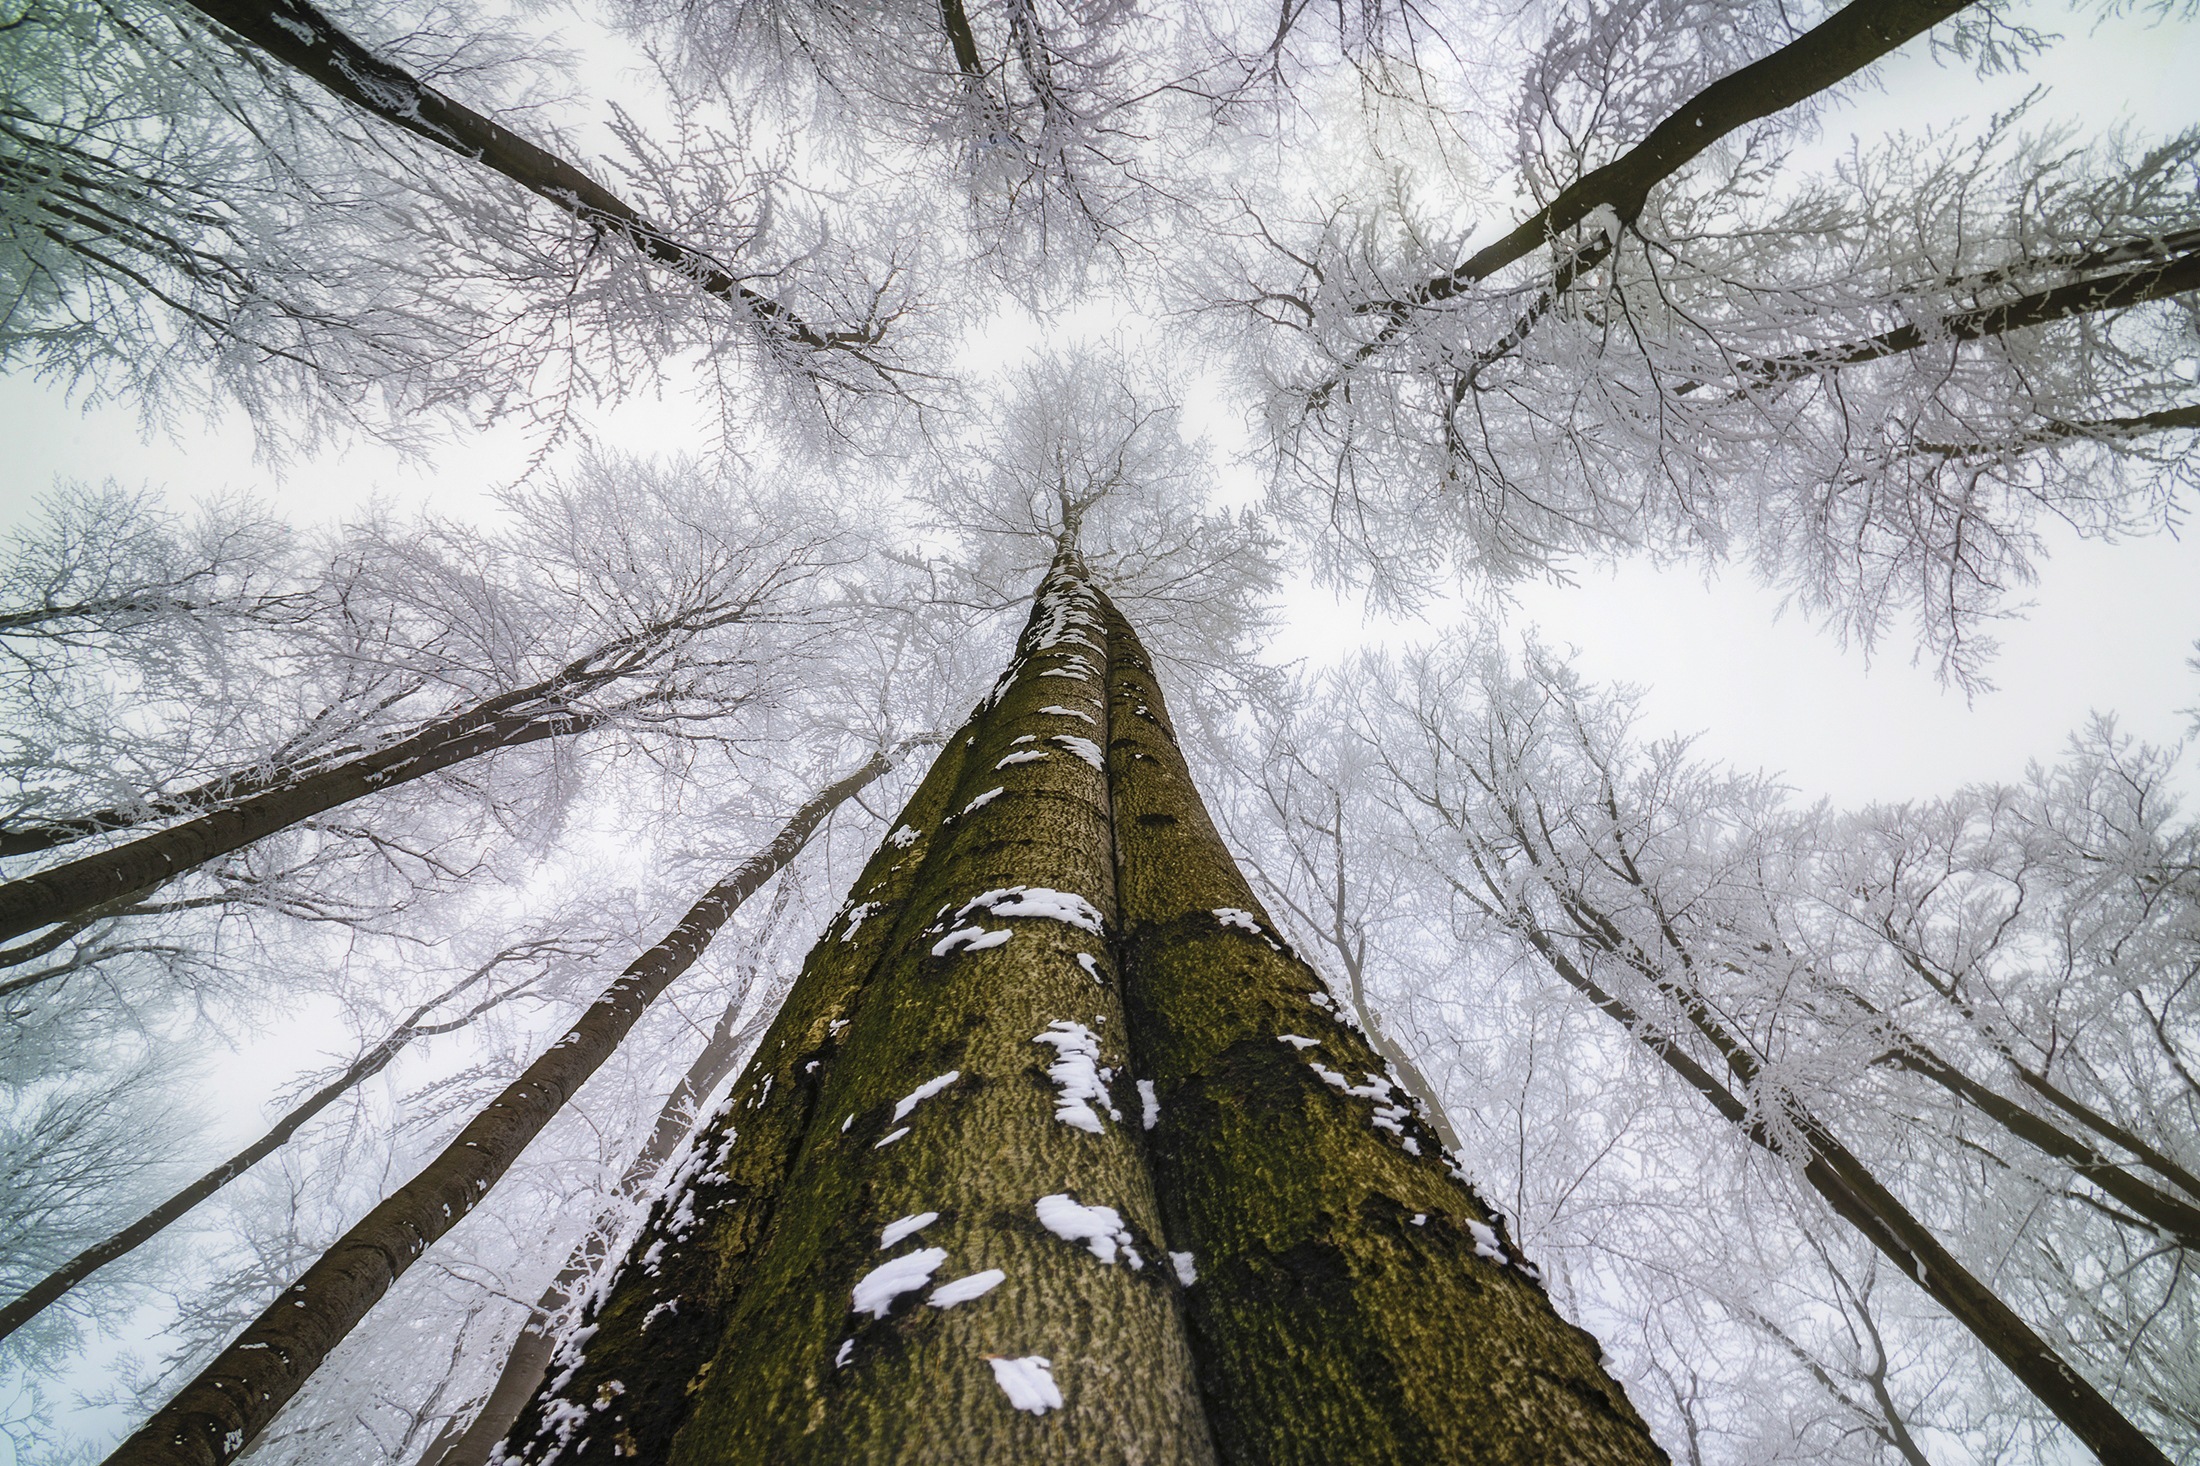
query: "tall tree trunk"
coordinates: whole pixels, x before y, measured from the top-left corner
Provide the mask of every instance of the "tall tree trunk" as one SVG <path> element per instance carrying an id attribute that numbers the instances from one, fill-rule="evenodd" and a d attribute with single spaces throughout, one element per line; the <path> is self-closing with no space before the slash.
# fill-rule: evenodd
<path id="1" fill-rule="evenodd" d="M 1186 1296 L 1209 1414 L 1223 1459 L 1249 1463 L 1488 1461 L 1643 1462 L 1662 1458 L 1587 1334 L 1557 1317 L 1534 1274 L 1363 1033 L 1338 1018 L 1318 977 L 1281 941 L 1214 828 L 1176 744 L 1158 683 L 1132 629 L 1110 610 L 1109 744 L 1123 922 L 1122 950 L 1136 1066 L 1152 1085 L 1158 1112 L 1148 1138 L 1170 1234 L 1198 1279 Z"/>
<path id="2" fill-rule="evenodd" d="M 811 957 L 775 1029 L 649 1220 L 624 1270 L 505 1445 L 508 1458 L 536 1461 L 593 1453 L 655 1461 L 841 1461 L 1196 1462 L 1212 1459 L 1177 1299 L 1121 1070 L 1124 1027 L 1101 926 L 1114 904 L 1107 786 L 1096 734 L 1106 665 L 1081 569 L 1066 555 L 1047 577 L 1012 671 L 957 734 Z"/>
<path id="3" fill-rule="evenodd" d="M 188 1385 L 109 1457 L 109 1466 L 214 1466 L 239 1455 L 421 1253 L 466 1216 L 585 1080 L 608 1058 L 654 998 L 694 963 L 735 909 L 796 856 L 834 808 L 891 768 L 894 756 L 883 751 L 806 802 L 768 844 L 704 896 L 666 937 L 635 960 L 587 1011 L 425 1167 L 352 1228 Z"/>
<path id="4" fill-rule="evenodd" d="M 461 763 L 483 753 L 583 731 L 596 721 L 586 714 L 529 709 L 481 715 L 477 710 L 439 721 L 385 748 L 300 776 L 177 825 L 0 885 L 0 941 L 48 926 L 99 914 L 102 908 L 139 897 L 194 868 L 338 806 Z"/>
<path id="5" fill-rule="evenodd" d="M 1564 1324 L 1425 1127 L 1405 1107 L 1362 1098 L 1381 1062 L 1357 1033 L 1311 1004 L 1319 983 L 1273 944 L 1171 745 L 1143 653 L 1066 547 L 1043 583 L 1011 669 L 948 747 L 810 959 L 772 1033 L 651 1213 L 621 1271 L 554 1361 L 555 1375 L 505 1441 L 506 1458 L 543 1463 L 595 1456 L 669 1463 L 1020 1462 L 1656 1461 L 1662 1458 L 1583 1334 Z"/>

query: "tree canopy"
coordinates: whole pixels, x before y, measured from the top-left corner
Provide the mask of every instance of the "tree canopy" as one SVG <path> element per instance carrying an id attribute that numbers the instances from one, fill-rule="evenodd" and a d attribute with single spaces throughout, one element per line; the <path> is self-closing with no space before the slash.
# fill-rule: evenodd
<path id="1" fill-rule="evenodd" d="M 21 486 L 0 572 L 0 1430 L 19 1461 L 95 1459 L 201 1371 L 335 1242 L 443 1182 L 473 1193 L 404 1223 L 422 1260 L 363 1291 L 253 1460 L 480 1460 L 592 1308 L 617 1318 L 617 1259 L 667 1223 L 804 964 L 858 930 L 848 884 L 928 832 L 892 820 L 964 721 L 993 739 L 1033 596 L 1072 549 L 1119 669 L 1174 714 L 1147 762 L 1181 761 L 1259 904 L 1391 1099 L 1494 1207 L 1492 1251 L 1548 1292 L 1676 1461 L 2025 1462 L 2086 1446 L 2200 1453 L 2200 900 L 2186 748 L 2137 741 L 2104 709 L 2022 778 L 1889 807 L 1834 809 L 1643 725 L 1636 697 L 1497 627 L 1508 593 L 1628 558 L 1752 578 L 1829 639 L 1931 668 L 1951 698 L 1983 694 L 2051 535 L 2122 540 L 2176 530 L 2200 483 L 2200 130 L 2073 116 L 2055 92 L 2063 31 L 2186 38 L 2192 7 L 1968 0 L 1244 3 L 1239 0 L 636 0 L 466 9 L 431 0 L 29 0 L 0 22 L 0 360 L 87 408 L 121 407 L 181 456 L 210 421 L 241 422 L 296 507 L 312 470 L 364 445 L 408 455 L 439 489 L 328 513 L 109 482 Z M 1252 1165 L 1224 1123 L 1162 1145 L 1136 1228 L 1228 1226 L 1172 1207 L 1172 1167 Z M 1399 630 L 1327 664 L 1278 636 L 1281 609 L 1334 598 Z M 1197 880 L 1161 827 L 1178 800 L 1114 771 L 1115 844 Z M 1174 1034 L 1148 1079 L 1192 1094 L 1215 1059 L 1128 993 L 1121 1020 Z M 1184 893 L 1110 871 L 1128 953 Z M 436 466 L 490 432 L 520 444 L 506 482 L 467 482 Z M 530 1093 L 526 1135 L 479 1175 L 448 1163 Z M 1236 1305 L 1185 1283 L 1194 1336 Z"/>

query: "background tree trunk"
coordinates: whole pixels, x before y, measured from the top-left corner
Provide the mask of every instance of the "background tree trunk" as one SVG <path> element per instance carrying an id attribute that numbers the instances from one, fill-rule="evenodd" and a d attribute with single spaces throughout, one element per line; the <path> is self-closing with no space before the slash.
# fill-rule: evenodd
<path id="1" fill-rule="evenodd" d="M 434 724 L 390 746 L 301 777 L 186 822 L 0 886 L 0 941 L 43 927 L 98 913 L 100 908 L 144 894 L 198 866 L 340 805 L 447 768 L 483 753 L 583 731 L 596 722 L 590 715 L 533 710 L 482 717 L 472 712 Z"/>
<path id="2" fill-rule="evenodd" d="M 832 809 L 892 767 L 892 757 L 883 751 L 803 805 L 770 843 L 701 899 L 663 940 L 636 959 L 593 1005 L 422 1170 L 361 1220 L 190 1383 L 109 1457 L 109 1466 L 215 1466 L 239 1455 L 421 1253 L 466 1216 L 577 1089 L 609 1057 L 655 997 L 690 966 L 745 899 L 794 858 Z"/>
<path id="3" fill-rule="evenodd" d="M 621 1215 L 615 1208 L 601 1216 L 541 1295 L 513 1343 L 504 1366 L 472 1420 L 457 1415 L 444 1426 L 419 1459 L 427 1466 L 483 1466 L 540 1386 L 555 1348 L 555 1328 L 560 1318 L 606 1262 Z M 749 1004 L 745 993 L 727 1004 L 703 1049 L 662 1106 L 645 1145 L 622 1175 L 617 1195 L 626 1202 L 642 1196 L 697 1127 L 702 1103 L 715 1091 L 770 1013 L 761 1013 L 747 1025 L 735 1026 Z"/>

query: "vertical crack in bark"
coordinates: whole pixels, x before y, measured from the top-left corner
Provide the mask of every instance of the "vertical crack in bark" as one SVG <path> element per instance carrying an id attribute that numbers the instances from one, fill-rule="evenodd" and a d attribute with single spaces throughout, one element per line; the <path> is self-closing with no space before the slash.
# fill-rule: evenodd
<path id="1" fill-rule="evenodd" d="M 1123 1022 L 1106 943 L 1115 908 L 1102 728 L 1106 645 L 1081 565 L 1066 553 L 1048 574 L 1010 670 L 954 739 L 795 986 L 783 1059 L 772 1038 L 696 1147 L 689 1182 L 669 1192 L 586 1335 L 506 1447 L 534 1462 L 588 1451 L 675 1462 L 991 1461 L 1204 1463 L 1213 1458 L 1148 1173 L 1136 1139 L 1138 1106 L 1121 1061 Z M 842 943 L 877 944 L 829 1005 L 817 993 Z M 1041 1385 L 1037 1409 L 1005 1386 L 995 1365 Z M 683 1311 L 677 1359 L 658 1340 Z"/>
<path id="2" fill-rule="evenodd" d="M 1651 1462 L 1665 1459 L 1618 1386 L 1602 1369 L 1596 1341 L 1555 1314 L 1536 1277 L 1367 1037 L 1344 1021 L 1314 974 L 1280 939 L 1215 830 L 1175 742 L 1157 681 L 1134 632 L 1110 607 L 1109 754 L 1123 923 L 1124 992 L 1142 1081 L 1152 1084 L 1158 1112 L 1148 1147 L 1173 1247 L 1188 1252 L 1187 1318 L 1220 1458 L 1243 1463 L 1498 1461 Z"/>

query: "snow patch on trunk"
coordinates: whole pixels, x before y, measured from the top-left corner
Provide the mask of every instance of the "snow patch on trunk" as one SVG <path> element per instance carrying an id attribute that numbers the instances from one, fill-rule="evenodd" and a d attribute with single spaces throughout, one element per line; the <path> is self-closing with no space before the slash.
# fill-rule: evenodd
<path id="1" fill-rule="evenodd" d="M 1050 740 L 1066 749 L 1098 770 L 1105 770 L 1105 759 L 1103 751 L 1093 740 L 1074 735 L 1056 735 Z"/>
<path id="2" fill-rule="evenodd" d="M 879 904 L 866 902 L 853 907 L 847 912 L 845 928 L 839 940 L 844 943 L 852 940 L 865 920 L 882 909 Z"/>
<path id="3" fill-rule="evenodd" d="M 933 957 L 944 957 L 961 947 L 971 951 L 979 951 L 1003 945 L 1010 940 L 1012 933 L 1009 929 L 986 930 L 976 926 L 966 926 L 951 932 L 931 947 Z"/>
<path id="4" fill-rule="evenodd" d="M 961 1070 L 951 1070 L 926 1082 L 898 1101 L 892 1119 L 897 1122 L 905 1118 L 920 1102 L 937 1094 L 961 1077 Z"/>
<path id="5" fill-rule="evenodd" d="M 1132 1246 L 1132 1236 L 1116 1210 L 1110 1207 L 1082 1205 L 1066 1194 L 1057 1193 L 1038 1198 L 1034 1209 L 1043 1226 L 1066 1241 L 1085 1243 L 1096 1258 L 1105 1264 L 1114 1265 L 1119 1248 L 1134 1271 L 1142 1267 L 1142 1261 Z"/>
<path id="6" fill-rule="evenodd" d="M 896 1299 L 903 1294 L 928 1286 L 933 1273 L 947 1260 L 946 1250 L 939 1248 L 927 1248 L 889 1261 L 873 1269 L 857 1282 L 852 1293 L 852 1311 L 869 1313 L 873 1318 L 884 1318 Z"/>
<path id="7" fill-rule="evenodd" d="M 1040 1356 L 1009 1358 L 987 1356 L 997 1382 L 1014 1408 L 1038 1415 L 1063 1407 L 1063 1399 L 1052 1377 L 1050 1360 Z"/>
<path id="8" fill-rule="evenodd" d="M 965 816 L 981 808 L 1005 792 L 1005 787 L 995 787 L 976 796 L 959 812 L 958 817 Z"/>
<path id="9" fill-rule="evenodd" d="M 1099 1043 L 1096 1035 L 1082 1024 L 1058 1019 L 1032 1041 L 1053 1047 L 1058 1055 L 1046 1072 L 1058 1089 L 1055 1117 L 1060 1122 L 1096 1134 L 1103 1133 L 1103 1125 L 1091 1102 L 1096 1102 L 1120 1123 L 1121 1115 L 1110 1102 L 1099 1065 Z"/>
<path id="10" fill-rule="evenodd" d="M 928 1226 L 939 1218 L 937 1211 L 925 1211 L 898 1219 L 883 1229 L 879 1246 L 881 1250 L 890 1248 L 914 1233 Z"/>
<path id="11" fill-rule="evenodd" d="M 961 922 L 976 913 L 999 917 L 1032 917 L 1056 920 L 1094 934 L 1101 932 L 1103 921 L 1101 913 L 1089 900 L 1077 894 L 1039 887 L 1009 887 L 990 890 L 969 900 L 957 911 L 955 919 Z"/>
<path id="12" fill-rule="evenodd" d="M 1005 1281 L 1005 1272 L 999 1269 L 989 1269 L 945 1283 L 936 1288 L 926 1301 L 930 1306 L 943 1309 L 981 1297 Z"/>

